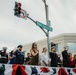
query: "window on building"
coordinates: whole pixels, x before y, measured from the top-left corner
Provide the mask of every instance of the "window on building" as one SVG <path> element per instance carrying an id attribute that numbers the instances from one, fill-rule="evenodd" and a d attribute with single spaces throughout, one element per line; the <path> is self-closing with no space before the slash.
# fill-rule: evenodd
<path id="1" fill-rule="evenodd" d="M 69 50 L 76 50 L 76 43 L 67 43 L 68 49 Z"/>
<path id="2" fill-rule="evenodd" d="M 62 46 L 61 47 L 61 43 L 57 43 L 59 44 L 56 44 L 56 51 L 60 51 Z"/>

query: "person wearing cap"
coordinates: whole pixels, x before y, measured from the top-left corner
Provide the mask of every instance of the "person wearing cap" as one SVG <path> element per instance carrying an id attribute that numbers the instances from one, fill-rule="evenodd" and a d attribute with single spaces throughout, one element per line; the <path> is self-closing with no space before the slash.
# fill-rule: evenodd
<path id="1" fill-rule="evenodd" d="M 54 47 L 52 47 L 51 50 L 50 55 L 49 55 L 51 59 L 51 65 L 50 63 L 51 67 L 57 67 L 57 63 L 58 57 L 56 52 L 56 48 Z"/>
<path id="2" fill-rule="evenodd" d="M 69 67 L 70 65 L 69 57 L 68 50 L 65 46 L 63 51 L 62 51 L 63 63 L 63 67 Z"/>
<path id="3" fill-rule="evenodd" d="M 14 53 L 15 59 L 14 64 L 24 64 L 24 53 L 23 55 L 22 50 L 23 46 L 21 45 L 20 44 L 17 48 L 17 49 Z"/>
<path id="4" fill-rule="evenodd" d="M 0 60 L 1 58 L 0 63 L 5 63 L 5 65 L 8 61 L 8 54 L 6 53 L 7 47 L 3 47 L 0 53 L 1 57 Z"/>

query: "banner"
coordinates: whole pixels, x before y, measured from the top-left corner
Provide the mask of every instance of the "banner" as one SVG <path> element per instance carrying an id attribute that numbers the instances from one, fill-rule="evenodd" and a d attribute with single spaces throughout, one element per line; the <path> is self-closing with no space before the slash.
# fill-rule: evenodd
<path id="1" fill-rule="evenodd" d="M 76 68 L 71 68 L 57 67 L 52 67 L 38 66 L 26 65 L 22 65 L 12 64 L 14 65 L 6 64 L 0 64 L 0 75 L 76 75 Z"/>

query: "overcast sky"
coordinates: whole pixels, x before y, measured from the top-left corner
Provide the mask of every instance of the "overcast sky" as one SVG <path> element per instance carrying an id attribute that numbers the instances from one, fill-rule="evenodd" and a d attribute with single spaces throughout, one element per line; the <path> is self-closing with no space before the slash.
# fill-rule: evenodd
<path id="1" fill-rule="evenodd" d="M 45 10 L 43 1 L 41 0 L 0 0 L 0 50 L 3 46 L 7 46 L 8 48 L 8 50 L 12 50 L 15 47 L 20 44 L 24 45 L 25 44 L 36 41 L 43 39 L 47 38 L 46 37 L 43 31 L 31 21 L 29 19 L 25 20 L 21 18 L 19 18 L 15 16 L 14 15 L 14 9 L 13 11 L 14 7 L 15 1 L 20 2 L 22 5 L 22 9 L 26 10 L 28 12 L 29 16 L 35 20 L 39 21 L 45 24 L 46 24 L 45 14 Z M 46 0 L 49 7 L 49 20 L 51 20 L 51 27 L 53 28 L 53 32 L 50 32 L 50 37 L 53 36 L 63 33 L 76 33 L 76 0 Z"/>

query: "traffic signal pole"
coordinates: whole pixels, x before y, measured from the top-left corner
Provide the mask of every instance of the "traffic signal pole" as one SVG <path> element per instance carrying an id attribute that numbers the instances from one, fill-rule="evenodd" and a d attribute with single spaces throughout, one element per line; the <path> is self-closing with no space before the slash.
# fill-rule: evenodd
<path id="1" fill-rule="evenodd" d="M 49 18 L 48 9 L 48 5 L 46 4 L 46 0 L 41 0 L 44 2 L 45 8 L 46 20 L 46 25 L 49 26 L 50 26 L 49 23 Z M 50 50 L 51 48 L 49 36 L 49 30 L 47 30 L 47 43 L 48 55 L 49 57 Z"/>
<path id="2" fill-rule="evenodd" d="M 41 28 L 42 31 L 43 29 L 43 31 L 46 35 L 47 39 L 47 43 L 48 55 L 49 57 L 50 49 L 51 46 L 50 45 L 49 35 L 49 31 L 52 31 L 52 27 L 50 27 L 49 20 L 48 9 L 48 5 L 46 4 L 46 0 L 41 0 L 43 1 L 45 6 L 46 20 L 46 24 L 44 24 L 38 21 L 36 21 L 29 17 L 29 13 L 28 15 L 27 12 L 25 10 L 21 9 L 21 3 L 15 2 L 15 4 L 14 15 L 20 18 L 22 18 L 26 20 L 27 18 L 34 22 L 37 26 Z M 45 28 L 47 31 L 47 32 L 44 30 Z M 19 7 L 18 8 L 18 6 L 19 6 Z M 22 14 L 22 15 L 21 16 L 21 14 Z"/>
<path id="3" fill-rule="evenodd" d="M 32 17 L 27 16 L 27 18 L 34 22 L 36 24 L 37 24 L 36 21 L 31 18 Z M 44 30 L 43 31 L 46 35 L 47 37 L 47 33 L 42 27 L 38 26 L 42 29 L 40 30 Z"/>

